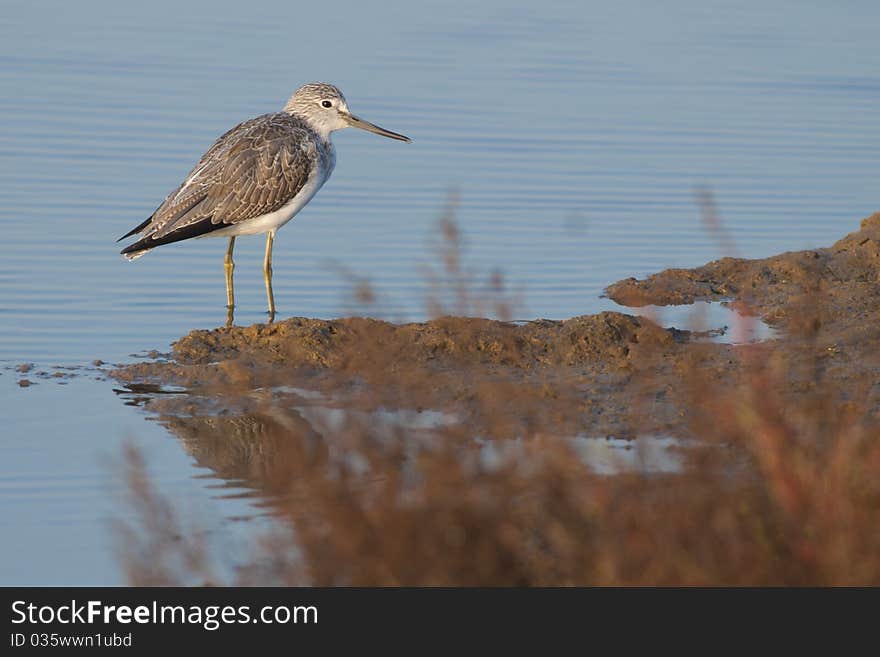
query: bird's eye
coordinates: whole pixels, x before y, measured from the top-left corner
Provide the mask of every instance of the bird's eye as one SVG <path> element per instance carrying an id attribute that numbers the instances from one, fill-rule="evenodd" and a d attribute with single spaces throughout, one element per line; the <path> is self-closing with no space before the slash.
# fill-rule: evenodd
<path id="1" fill-rule="evenodd" d="M 328 100 L 323 100 L 321 103 L 322 107 L 327 108 L 333 107 L 332 106 L 332 102 Z"/>

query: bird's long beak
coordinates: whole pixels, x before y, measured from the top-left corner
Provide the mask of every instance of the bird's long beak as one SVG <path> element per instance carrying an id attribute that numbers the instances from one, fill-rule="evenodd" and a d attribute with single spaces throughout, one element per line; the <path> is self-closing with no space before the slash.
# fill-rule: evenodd
<path id="1" fill-rule="evenodd" d="M 350 126 L 358 128 L 383 136 L 410 143 L 411 139 L 403 135 L 387 130 L 351 114 L 346 114 L 345 117 Z"/>

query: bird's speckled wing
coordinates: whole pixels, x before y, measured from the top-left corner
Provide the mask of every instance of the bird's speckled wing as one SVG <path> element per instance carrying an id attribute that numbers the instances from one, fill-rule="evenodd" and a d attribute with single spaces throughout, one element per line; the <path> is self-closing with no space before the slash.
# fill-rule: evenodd
<path id="1" fill-rule="evenodd" d="M 299 119 L 284 112 L 263 115 L 242 123 L 221 136 L 202 157 L 181 185 L 171 193 L 148 220 L 129 233 L 141 233 L 143 237 L 122 252 L 133 253 L 178 240 L 197 236 L 278 210 L 293 198 L 305 185 L 314 166 L 324 166 L 327 155 L 320 146 L 319 137 Z"/>

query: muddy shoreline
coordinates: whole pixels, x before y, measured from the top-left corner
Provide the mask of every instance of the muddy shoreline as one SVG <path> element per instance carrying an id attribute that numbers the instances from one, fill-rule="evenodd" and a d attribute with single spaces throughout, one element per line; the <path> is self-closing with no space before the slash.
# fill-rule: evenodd
<path id="1" fill-rule="evenodd" d="M 540 320 L 512 323 L 475 318 L 443 317 L 428 322 L 398 325 L 357 317 L 333 320 L 292 318 L 270 324 L 193 331 L 176 342 L 168 356 L 117 368 L 112 376 L 135 392 L 147 385 L 184 389 L 188 394 L 145 395 L 146 406 L 174 430 L 186 416 L 187 443 L 194 443 L 193 418 L 203 417 L 213 427 L 228 418 L 281 409 L 301 409 L 319 397 L 321 405 L 363 411 L 404 408 L 448 413 L 476 434 L 489 438 L 511 438 L 536 433 L 633 438 L 648 434 L 692 438 L 693 378 L 682 373 L 698 372 L 705 384 L 722 391 L 743 386 L 750 361 L 772 364 L 787 371 L 777 393 L 790 401 L 807 403 L 820 386 L 844 406 L 857 400 L 876 418 L 880 404 L 880 213 L 863 220 L 859 229 L 827 248 L 788 253 L 755 260 L 724 258 L 693 269 L 669 269 L 642 280 L 626 279 L 608 286 L 607 296 L 625 306 L 689 304 L 699 300 L 722 301 L 781 330 L 775 339 L 756 344 L 735 346 L 702 341 L 683 328 L 664 328 L 643 317 L 608 312 L 561 321 Z"/>

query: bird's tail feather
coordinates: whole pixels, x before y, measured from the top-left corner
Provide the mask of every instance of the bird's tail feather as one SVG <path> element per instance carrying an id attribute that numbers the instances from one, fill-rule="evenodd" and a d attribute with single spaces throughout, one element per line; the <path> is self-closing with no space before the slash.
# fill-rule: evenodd
<path id="1" fill-rule="evenodd" d="M 126 252 L 124 251 L 120 253 L 129 261 L 132 261 L 139 258 L 147 253 L 153 249 L 143 249 L 138 251 Z"/>
<path id="2" fill-rule="evenodd" d="M 154 215 L 152 215 L 140 224 L 118 239 L 117 242 L 121 241 L 125 239 L 141 232 L 152 220 Z"/>

